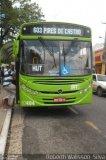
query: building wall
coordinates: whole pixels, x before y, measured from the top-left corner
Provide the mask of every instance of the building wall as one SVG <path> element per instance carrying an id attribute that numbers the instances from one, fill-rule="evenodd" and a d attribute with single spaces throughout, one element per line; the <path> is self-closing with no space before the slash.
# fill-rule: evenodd
<path id="1" fill-rule="evenodd" d="M 103 71 L 103 65 L 105 61 L 103 59 L 103 55 L 105 55 L 104 49 L 102 48 L 103 49 L 99 49 L 95 51 L 95 67 L 96 73 L 102 74 L 102 73 L 106 74 L 106 71 Z M 106 70 L 106 69 L 105 68 L 105 70 Z"/>
<path id="2" fill-rule="evenodd" d="M 102 49 L 95 51 L 95 64 L 101 64 L 102 62 L 102 55 L 104 50 Z"/>

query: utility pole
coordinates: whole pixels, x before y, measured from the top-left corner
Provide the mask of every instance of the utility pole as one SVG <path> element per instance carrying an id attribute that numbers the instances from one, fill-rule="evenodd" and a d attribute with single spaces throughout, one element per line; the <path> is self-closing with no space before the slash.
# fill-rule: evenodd
<path id="1" fill-rule="evenodd" d="M 1 46 L 3 42 L 2 35 L 2 0 L 0 0 L 0 46 Z"/>
<path id="2" fill-rule="evenodd" d="M 101 74 L 106 74 L 106 30 L 105 28 L 105 32 L 104 45 L 104 49 L 102 55 L 102 67 Z M 106 24 L 106 23 L 102 23 L 102 24 Z"/>

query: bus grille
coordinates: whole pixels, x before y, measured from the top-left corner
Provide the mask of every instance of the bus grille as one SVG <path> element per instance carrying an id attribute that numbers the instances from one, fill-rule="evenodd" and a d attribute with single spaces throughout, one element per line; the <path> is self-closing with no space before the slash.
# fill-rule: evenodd
<path id="1" fill-rule="evenodd" d="M 41 79 L 37 80 L 37 79 L 32 82 L 38 84 L 52 85 L 60 85 L 58 84 L 63 85 L 67 85 L 76 84 L 84 82 L 84 79 L 78 79 L 74 78 L 66 79 L 61 79 L 63 78 L 59 79 L 58 78 L 56 79 Z"/>
<path id="2" fill-rule="evenodd" d="M 46 94 L 59 94 L 58 91 L 40 91 L 41 93 Z M 70 93 L 68 94 L 78 92 L 80 90 L 76 90 L 72 91 L 63 91 L 61 95 L 63 94 L 67 94 Z"/>
<path id="3" fill-rule="evenodd" d="M 63 88 L 61 93 L 59 93 L 59 89 L 55 90 L 57 89 L 51 89 L 47 90 L 47 89 L 42 90 L 42 88 L 41 86 L 38 92 L 42 94 L 41 99 L 39 99 L 39 102 L 44 104 L 47 105 L 52 105 L 52 106 L 56 105 L 60 106 L 60 105 L 64 106 L 62 105 L 71 105 L 71 104 L 73 105 L 78 99 L 79 98 L 75 96 L 75 93 L 79 93 L 79 92 L 78 88 L 77 90 L 69 90 L 71 89 L 64 90 Z M 50 77 L 49 79 L 45 78 L 38 78 L 34 80 L 33 79 L 33 83 L 39 84 L 47 86 L 47 85 L 52 87 L 50 88 L 53 88 L 53 85 L 56 86 L 56 84 L 58 89 L 60 85 L 60 89 L 62 84 L 62 87 L 67 85 L 80 84 L 87 80 L 86 79 L 79 77 L 78 78 L 74 77 L 70 77 L 66 78 L 68 77 L 61 78 L 63 77 L 57 78 L 59 77 L 53 78 Z M 54 100 L 55 98 L 56 97 L 65 98 L 65 101 L 59 102 Z M 48 96 L 49 95 L 51 96 Z"/>

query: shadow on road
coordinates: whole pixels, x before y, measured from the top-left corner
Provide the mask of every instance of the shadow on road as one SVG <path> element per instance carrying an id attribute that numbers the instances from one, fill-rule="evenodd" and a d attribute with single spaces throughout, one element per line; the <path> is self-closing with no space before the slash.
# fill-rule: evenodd
<path id="1" fill-rule="evenodd" d="M 76 116 L 78 115 L 76 114 L 72 111 L 70 107 L 66 107 L 58 108 L 54 107 L 56 108 L 51 107 L 53 108 L 49 107 L 51 108 L 46 107 L 44 108 L 24 108 L 23 111 L 25 115 L 25 116 L 29 116 L 44 117 L 70 117 L 70 116 L 74 118 Z"/>

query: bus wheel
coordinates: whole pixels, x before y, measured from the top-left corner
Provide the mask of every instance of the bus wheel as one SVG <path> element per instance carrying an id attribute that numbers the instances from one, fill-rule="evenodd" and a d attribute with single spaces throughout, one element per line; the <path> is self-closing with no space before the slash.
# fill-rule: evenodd
<path id="1" fill-rule="evenodd" d="M 97 90 L 97 94 L 100 98 L 103 94 L 103 91 L 101 87 L 100 86 Z"/>

